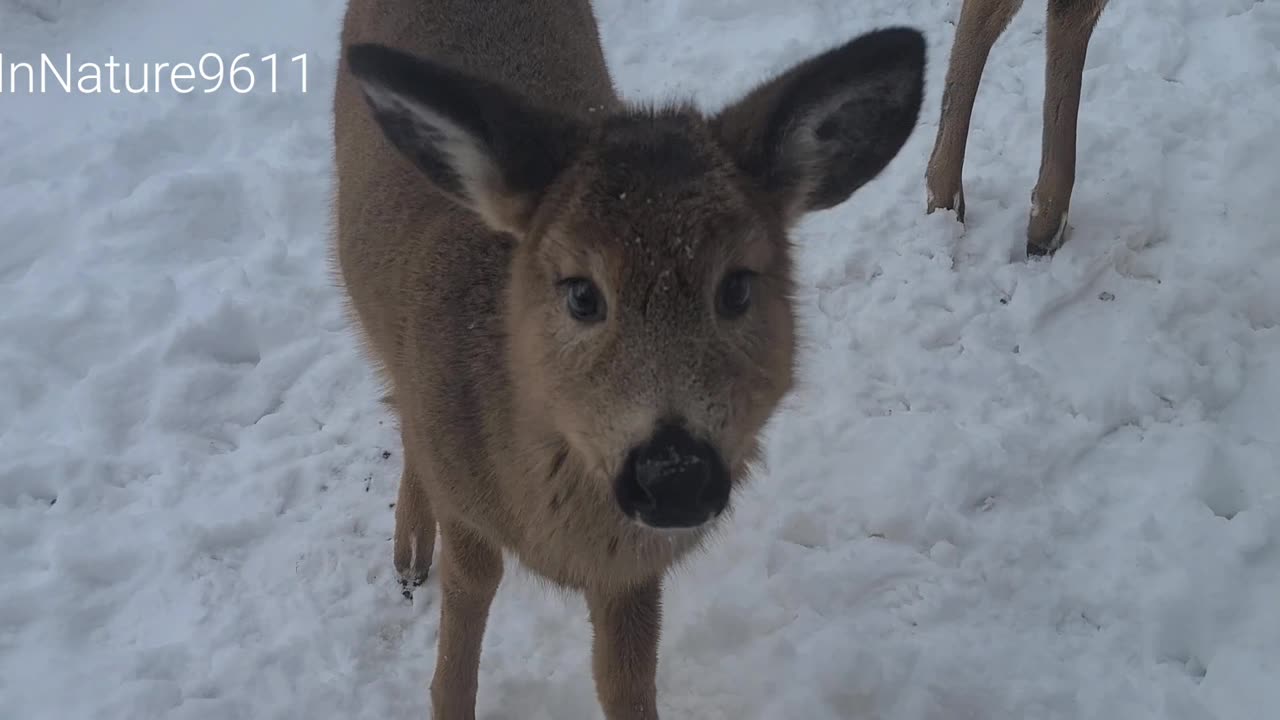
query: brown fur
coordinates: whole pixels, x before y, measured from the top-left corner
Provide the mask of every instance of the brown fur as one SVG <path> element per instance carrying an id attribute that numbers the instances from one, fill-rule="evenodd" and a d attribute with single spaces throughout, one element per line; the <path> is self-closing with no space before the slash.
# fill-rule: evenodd
<path id="1" fill-rule="evenodd" d="M 1039 179 L 1032 195 L 1032 208 L 1027 227 L 1027 252 L 1034 255 L 1046 255 L 1058 250 L 1066 236 L 1068 211 L 1075 178 L 1077 124 L 1083 69 L 1090 37 L 1107 0 L 1049 0 L 1046 39 L 1046 88 L 1043 106 L 1044 121 Z M 972 111 L 982 73 L 992 46 L 1022 5 L 1022 0 L 965 0 L 951 53 L 936 142 L 927 170 L 928 213 L 941 209 L 952 209 L 963 223 L 965 208 L 961 176 Z"/>
<path id="2" fill-rule="evenodd" d="M 702 542 L 715 520 L 679 532 L 651 527 L 624 514 L 617 492 L 631 450 L 655 436 L 655 425 L 672 418 L 722 458 L 732 487 L 759 455 L 759 432 L 791 385 L 795 349 L 789 229 L 804 213 L 836 205 L 886 167 L 915 127 L 922 89 L 923 39 L 901 28 L 850 42 L 783 74 L 717 115 L 705 116 L 690 107 L 638 108 L 622 103 L 613 88 L 587 0 L 353 0 L 348 7 L 334 107 L 338 180 L 336 260 L 369 355 L 385 375 L 401 428 L 405 462 L 396 514 L 394 564 L 406 583 L 425 580 L 440 527 L 441 630 L 431 696 L 436 719 L 473 718 L 481 641 L 490 604 L 503 574 L 503 551 L 557 585 L 585 592 L 594 629 L 593 668 L 600 699 L 609 719 L 657 718 L 655 684 L 662 576 Z M 562 280 L 589 277 L 604 301 L 604 320 L 586 323 L 569 316 Z M 721 279 L 737 268 L 755 272 L 748 309 L 739 317 L 717 315 Z"/>

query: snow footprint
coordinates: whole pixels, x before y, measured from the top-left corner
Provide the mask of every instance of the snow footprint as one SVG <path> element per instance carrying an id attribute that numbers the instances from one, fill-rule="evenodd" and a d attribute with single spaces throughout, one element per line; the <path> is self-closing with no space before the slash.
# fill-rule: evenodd
<path id="1" fill-rule="evenodd" d="M 219 364 L 234 365 L 248 364 L 257 365 L 261 359 L 260 342 L 257 333 L 257 327 L 248 311 L 243 305 L 228 299 L 222 302 L 213 313 L 206 317 L 189 323 L 178 331 L 169 346 L 166 359 L 171 361 L 185 357 L 211 360 Z"/>
<path id="2" fill-rule="evenodd" d="M 1250 501 L 1243 483 L 1225 454 L 1219 447 L 1213 446 L 1196 476 L 1196 495 L 1216 516 L 1229 520 L 1250 506 Z"/>
<path id="3" fill-rule="evenodd" d="M 90 182 L 76 204 L 81 207 L 108 207 L 130 196 L 144 183 L 151 178 L 181 171 L 194 165 L 193 155 L 209 149 L 211 139 L 218 136 L 220 129 L 205 112 L 182 112 L 183 104 L 175 104 L 170 111 L 158 117 L 140 123 L 118 134 L 105 154 L 85 165 L 82 172 Z"/>

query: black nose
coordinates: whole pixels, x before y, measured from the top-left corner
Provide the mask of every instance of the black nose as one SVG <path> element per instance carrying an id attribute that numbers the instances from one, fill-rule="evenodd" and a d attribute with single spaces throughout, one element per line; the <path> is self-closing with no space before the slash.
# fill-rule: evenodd
<path id="1" fill-rule="evenodd" d="M 730 485 L 728 471 L 720 455 L 710 444 L 696 438 L 678 423 L 664 423 L 659 425 L 647 442 L 633 449 L 629 454 L 617 480 L 615 489 L 617 500 L 624 513 L 650 526 L 660 528 L 686 528 L 701 525 L 722 512 L 728 504 Z"/>

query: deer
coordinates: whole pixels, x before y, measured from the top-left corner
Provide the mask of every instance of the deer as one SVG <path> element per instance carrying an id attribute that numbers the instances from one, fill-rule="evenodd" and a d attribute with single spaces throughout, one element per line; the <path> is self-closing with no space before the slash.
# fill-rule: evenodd
<path id="1" fill-rule="evenodd" d="M 361 348 L 381 381 L 401 439 L 403 464 L 394 512 L 392 563 L 402 585 L 418 587 L 437 564 L 439 629 L 428 700 L 436 720 L 474 719 L 485 628 L 508 558 L 552 586 L 586 599 L 595 695 L 608 720 L 658 719 L 656 679 L 664 581 L 728 522 L 732 499 L 762 461 L 763 429 L 795 382 L 796 324 L 793 229 L 802 218 L 843 202 L 887 168 L 916 127 L 923 91 L 926 44 L 919 30 L 898 26 L 873 29 L 762 80 L 717 111 L 702 109 L 689 99 L 648 102 L 623 99 L 607 66 L 594 8 L 588 0 L 350 0 L 345 10 L 333 104 L 335 181 L 333 264 Z"/>
<path id="2" fill-rule="evenodd" d="M 1108 0 L 1047 0 L 1045 92 L 1043 99 L 1042 149 L 1038 180 L 1031 194 L 1031 206 L 1026 229 L 1026 249 L 1028 256 L 1050 256 L 1060 248 L 1068 236 L 1068 213 L 1075 180 L 1077 128 L 1084 65 L 1091 35 Z M 926 170 L 927 213 L 951 209 L 960 223 L 966 221 L 962 174 L 971 117 L 978 89 L 991 48 L 1022 6 L 1022 0 L 964 0 L 949 60 L 935 142 Z"/>

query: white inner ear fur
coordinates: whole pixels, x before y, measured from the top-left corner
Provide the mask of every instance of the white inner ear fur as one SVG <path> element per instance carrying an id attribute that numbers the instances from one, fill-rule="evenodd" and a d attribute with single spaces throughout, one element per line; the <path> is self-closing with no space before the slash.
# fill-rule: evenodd
<path id="1" fill-rule="evenodd" d="M 790 192 L 784 211 L 784 216 L 790 222 L 795 222 L 809 211 L 809 197 L 829 171 L 828 164 L 842 162 L 853 162 L 857 159 L 842 157 L 838 148 L 827 147 L 833 143 L 821 141 L 817 135 L 817 129 L 846 103 L 865 90 L 856 85 L 851 87 L 847 86 L 825 98 L 819 103 L 793 118 L 785 134 L 784 155 L 796 171 L 796 184 Z"/>
<path id="2" fill-rule="evenodd" d="M 817 129 L 849 103 L 867 95 L 880 95 L 886 104 L 903 103 L 909 86 L 904 78 L 900 83 L 896 74 L 889 73 L 883 76 L 858 79 L 839 88 L 793 120 L 786 134 L 785 154 L 798 171 L 800 179 L 788 208 L 788 217 L 796 218 L 807 212 L 809 195 L 832 169 L 833 164 L 858 162 L 862 159 L 853 154 L 853 148 L 842 147 L 841 140 L 822 141 L 817 137 Z M 882 132 L 882 128 L 866 127 L 861 130 L 867 133 Z"/>
<path id="3" fill-rule="evenodd" d="M 460 197 L 448 193 L 468 208 L 475 212 L 493 229 L 516 234 L 520 231 L 519 222 L 524 208 L 520 198 L 507 191 L 500 169 L 493 157 L 478 139 L 463 127 L 428 106 L 411 100 L 386 88 L 373 84 L 364 84 L 370 100 L 380 112 L 407 117 L 412 121 L 414 129 L 414 141 L 435 148 L 458 178 L 462 188 Z"/>

